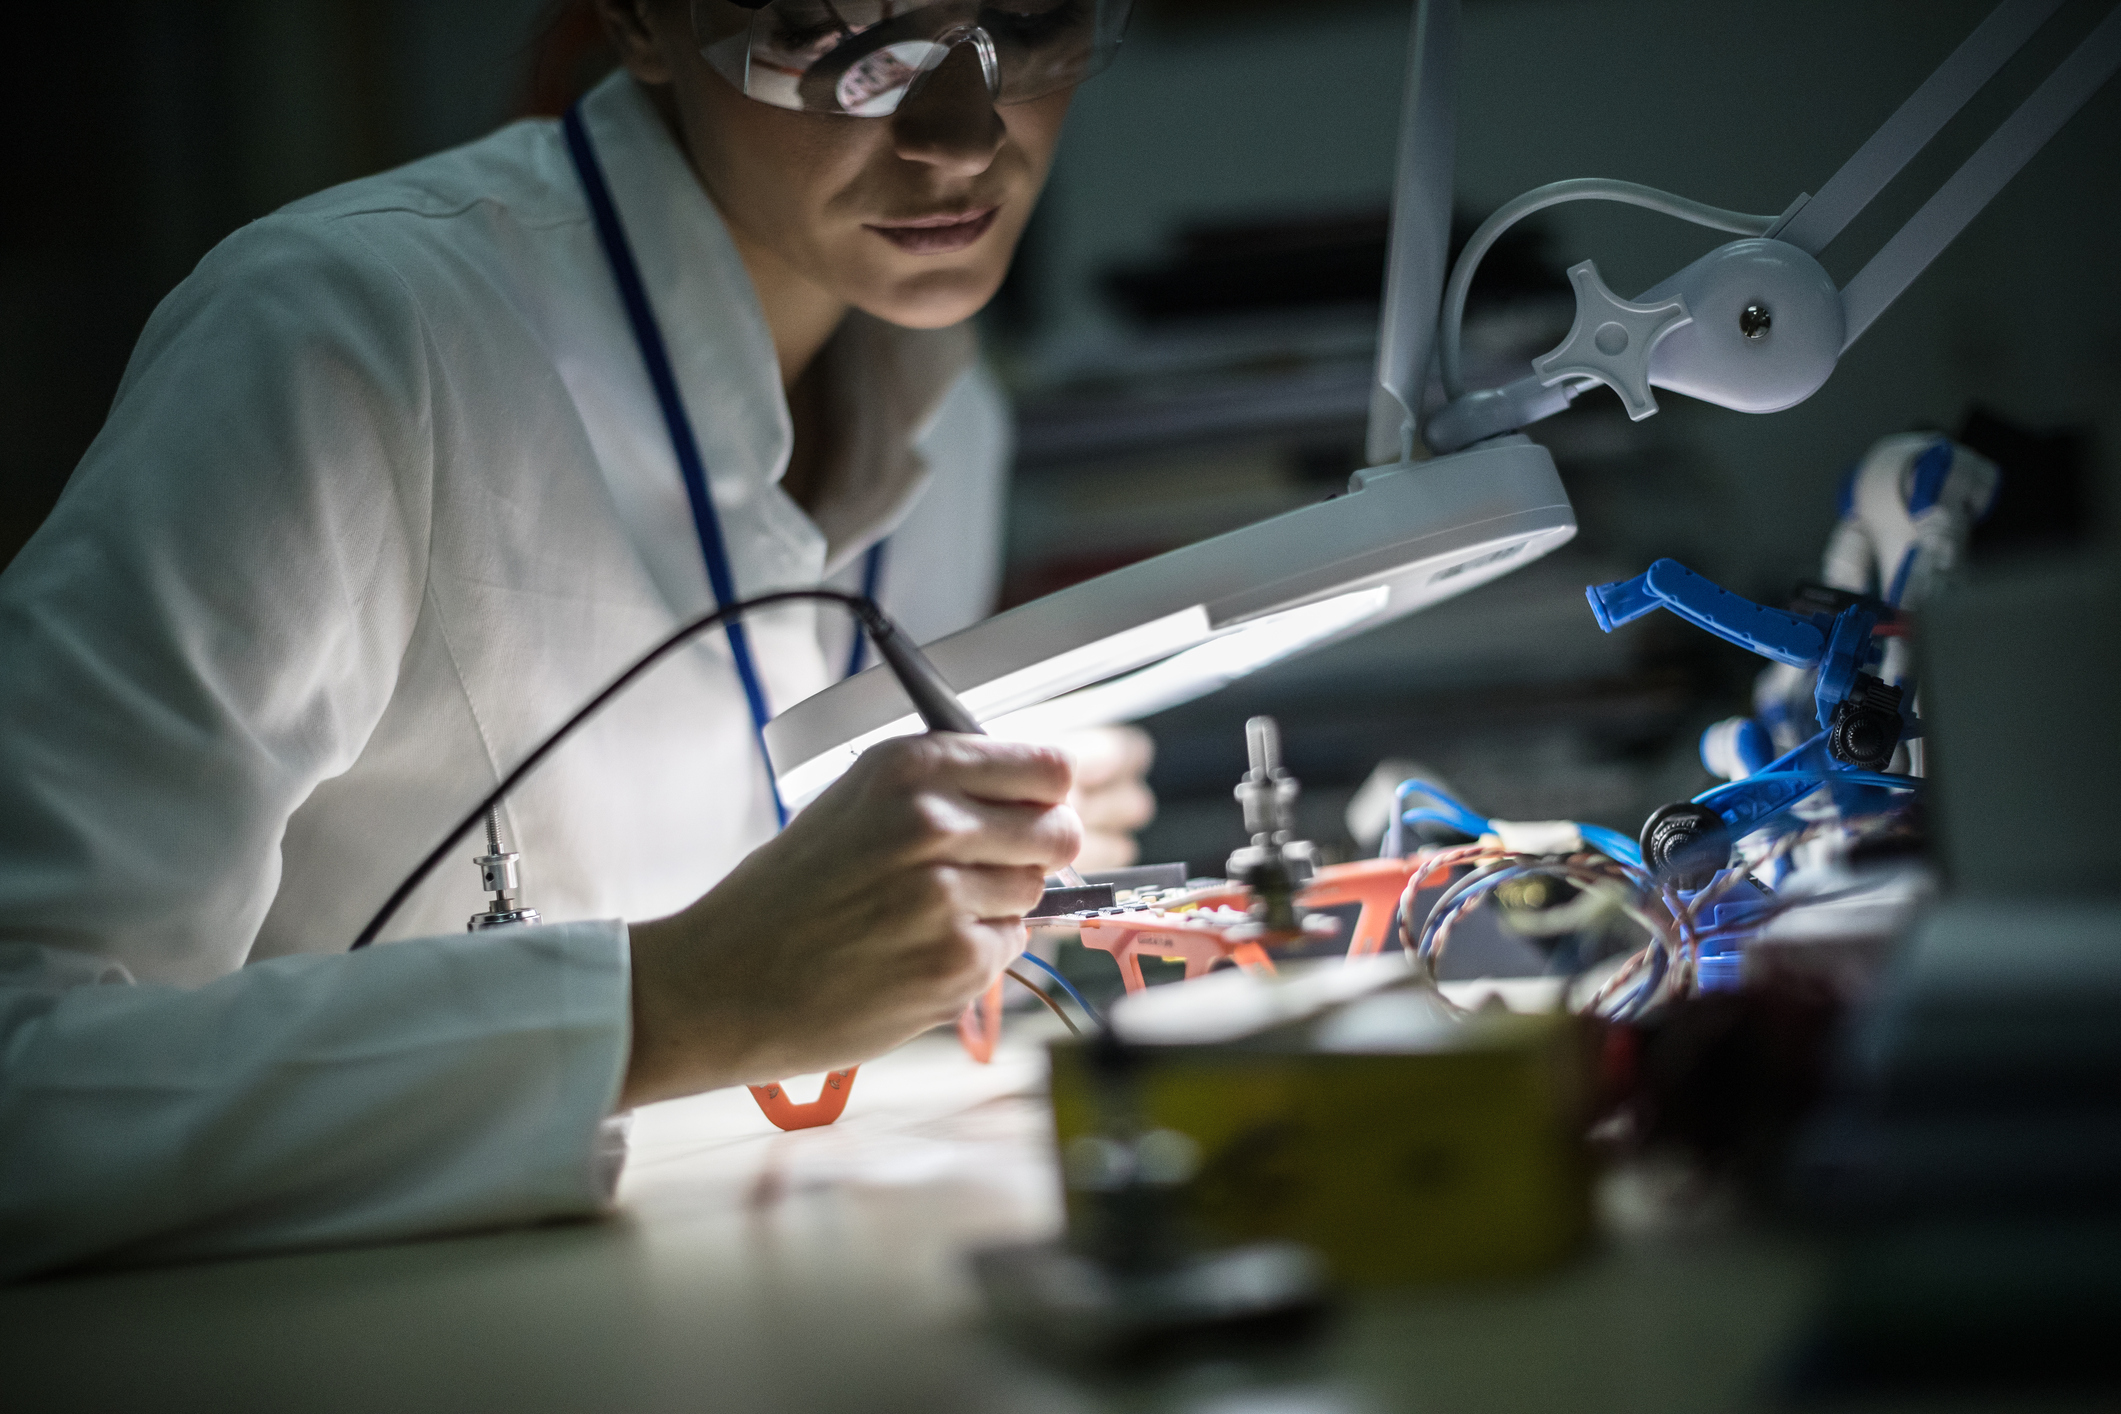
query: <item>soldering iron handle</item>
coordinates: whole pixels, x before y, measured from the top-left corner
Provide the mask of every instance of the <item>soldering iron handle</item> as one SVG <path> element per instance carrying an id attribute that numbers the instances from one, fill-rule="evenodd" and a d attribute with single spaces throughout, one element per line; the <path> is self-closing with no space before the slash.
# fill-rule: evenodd
<path id="1" fill-rule="evenodd" d="M 983 729 L 925 656 L 874 604 L 863 601 L 864 606 L 857 609 L 876 649 L 913 704 L 926 726 L 931 730 L 984 735 Z"/>

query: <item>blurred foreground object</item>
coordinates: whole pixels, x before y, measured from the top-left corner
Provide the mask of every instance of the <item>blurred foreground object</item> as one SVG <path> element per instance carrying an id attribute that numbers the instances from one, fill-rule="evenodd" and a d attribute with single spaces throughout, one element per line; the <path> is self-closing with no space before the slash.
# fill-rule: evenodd
<path id="1" fill-rule="evenodd" d="M 2013 1383 L 2121 1382 L 2121 1363 L 2107 1329 L 2121 1304 L 2121 862 L 2111 846 L 2111 809 L 2121 782 L 2114 702 L 2121 689 L 2121 568 L 2107 548 L 2072 561 L 1980 578 L 1933 601 L 1919 643 L 1933 697 L 1938 796 L 1933 812 L 1949 894 L 1921 925 L 1846 1047 L 1837 1094 L 1798 1151 L 1791 1188 L 1797 1205 L 1839 1234 L 1842 1257 L 1814 1357 L 1819 1380 L 1844 1384 L 2004 1380 Z"/>
<path id="2" fill-rule="evenodd" d="M 1183 1137 L 1199 1155 L 1191 1176 L 1173 1195 L 1177 1217 L 1210 1244 L 1292 1240 L 1318 1250 L 1337 1280 L 1362 1287 L 1521 1274 L 1550 1268 L 1575 1253 L 1590 1229 L 1587 1176 L 1578 1136 L 1583 1128 L 1586 1048 L 1574 1017 L 1461 1010 L 1422 982 L 1407 959 L 1389 956 L 1352 963 L 1319 960 L 1272 977 L 1235 969 L 1189 984 L 1132 994 L 1113 1009 L 1111 1028 L 1136 1056 L 1141 1122 Z M 1087 1042 L 1053 1046 L 1055 1139 L 1066 1162 L 1101 1131 L 1095 1046 Z M 1070 1180 L 1070 1238 L 1078 1240 L 1101 1220 L 1092 1196 Z"/>
<path id="3" fill-rule="evenodd" d="M 1070 1229 L 1064 1242 L 996 1246 L 973 1254 L 974 1269 L 997 1323 L 1030 1347 L 1066 1360 L 1131 1364 L 1186 1358 L 1222 1348 L 1283 1344 L 1314 1335 L 1327 1308 L 1327 1274 L 1319 1253 L 1297 1241 L 1219 1241 L 1196 1222 L 1183 1197 L 1200 1174 L 1202 1148 L 1190 1135 L 1155 1122 L 1148 1109 L 1146 1054 L 1107 1027 L 1077 1049 L 1082 1125 L 1061 1146 L 1061 1169 L 1070 1200 Z"/>

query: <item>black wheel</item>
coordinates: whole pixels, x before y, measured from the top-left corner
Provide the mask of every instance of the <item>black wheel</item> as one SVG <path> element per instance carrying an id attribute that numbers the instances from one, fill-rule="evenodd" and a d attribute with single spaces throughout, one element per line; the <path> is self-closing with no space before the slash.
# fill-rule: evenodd
<path id="1" fill-rule="evenodd" d="M 1864 709 L 1854 711 L 1840 710 L 1835 713 L 1829 732 L 1827 744 L 1830 756 L 1862 770 L 1881 771 L 1890 763 L 1899 742 L 1901 723 L 1897 714 Z"/>
<path id="2" fill-rule="evenodd" d="M 1732 840 L 1723 820 L 1713 811 L 1691 802 L 1675 802 L 1659 808 L 1647 818 L 1638 837 L 1646 867 L 1658 876 L 1673 881 L 1685 890 L 1700 889 L 1731 862 Z"/>

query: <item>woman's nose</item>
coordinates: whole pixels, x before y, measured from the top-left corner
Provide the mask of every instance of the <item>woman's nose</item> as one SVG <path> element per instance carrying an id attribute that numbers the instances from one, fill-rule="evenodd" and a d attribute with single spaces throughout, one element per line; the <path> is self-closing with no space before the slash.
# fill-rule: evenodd
<path id="1" fill-rule="evenodd" d="M 959 43 L 919 89 L 900 105 L 891 119 L 896 152 L 905 160 L 928 164 L 951 176 L 977 176 L 990 166 L 1005 137 L 1006 127 L 996 110 L 975 43 Z"/>

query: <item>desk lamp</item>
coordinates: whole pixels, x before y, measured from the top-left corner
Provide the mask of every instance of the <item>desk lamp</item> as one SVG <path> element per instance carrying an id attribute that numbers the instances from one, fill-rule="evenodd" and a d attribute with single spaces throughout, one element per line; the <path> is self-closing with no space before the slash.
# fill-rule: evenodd
<path id="1" fill-rule="evenodd" d="M 927 656 L 991 734 L 1042 737 L 1073 728 L 1131 720 L 1202 695 L 1276 661 L 1464 592 L 1554 549 L 1575 535 L 1575 518 L 1548 452 L 1521 436 L 1491 439 L 1448 456 L 1417 460 L 1416 418 L 1446 276 L 1456 101 L 1459 0 L 1421 0 L 1412 26 L 1370 441 L 1386 444 L 1385 463 L 1355 473 L 1347 493 L 1083 582 L 923 646 Z M 813 799 L 872 744 L 921 730 L 920 719 L 890 674 L 873 668 L 794 705 L 766 727 L 783 799 L 793 807 Z"/>
<path id="2" fill-rule="evenodd" d="M 1566 180 L 1535 189 L 1500 207 L 1471 237 L 1446 284 L 1436 348 L 1447 402 L 1423 427 L 1426 444 L 1440 453 L 1474 445 L 1555 414 L 1593 385 L 1611 386 L 1635 421 L 1656 413 L 1655 386 L 1741 412 L 1776 412 L 1799 404 L 1825 383 L 1838 359 L 2121 65 L 2121 7 L 2113 7 L 1847 284 L 1839 290 L 1814 258 L 2061 7 L 2061 0 L 2004 0 L 1814 196 L 1800 193 L 1778 216 L 1759 216 L 1721 210 L 1635 184 L 1601 179 Z M 1569 268 L 1577 312 L 1563 344 L 1532 362 L 1531 372 L 1500 388 L 1470 391 L 1463 386 L 1459 334 L 1467 291 L 1483 255 L 1512 223 L 1555 204 L 1586 199 L 1619 200 L 1745 237 L 1712 251 L 1631 301 L 1612 294 L 1589 259 Z"/>
<path id="3" fill-rule="evenodd" d="M 1554 549 L 1574 536 L 1575 518 L 1548 454 L 1518 430 L 1562 410 L 1593 385 L 1613 388 L 1635 421 L 1656 413 L 1655 386 L 1747 413 L 1785 410 L 1817 391 L 1844 352 L 2121 64 L 2121 6 L 2115 6 L 1843 289 L 1814 258 L 2059 8 L 2062 0 L 2004 0 L 1821 189 L 1770 217 L 1727 211 L 1629 182 L 1593 178 L 1550 183 L 1503 205 L 1474 234 L 1446 278 L 1460 0 L 1418 0 L 1413 20 L 1368 453 L 1383 463 L 1355 473 L 1347 494 L 1126 567 L 997 616 L 928 646 L 929 657 L 993 734 L 1034 736 L 1136 718 L 1196 697 L 1270 664 L 1473 588 Z M 1631 301 L 1614 295 L 1588 259 L 1568 270 L 1578 306 L 1569 336 L 1517 380 L 1497 389 L 1464 388 L 1459 335 L 1467 291 L 1483 255 L 1512 223 L 1555 204 L 1586 199 L 1617 200 L 1739 235 Z M 766 728 L 783 795 L 793 805 L 812 799 L 872 743 L 920 729 L 920 719 L 889 675 L 875 668 L 799 703 Z M 1432 417 L 1420 416 L 1433 351 L 1447 401 Z"/>

